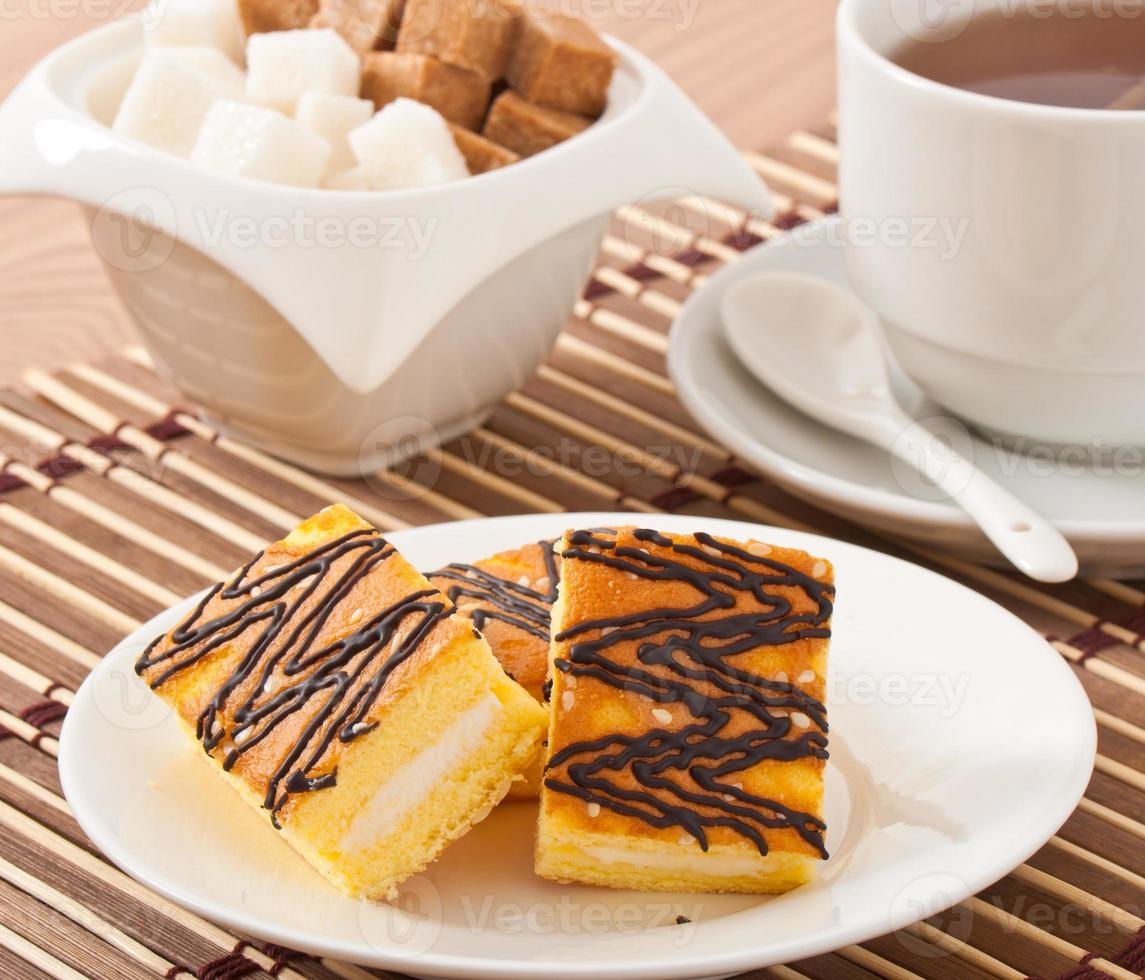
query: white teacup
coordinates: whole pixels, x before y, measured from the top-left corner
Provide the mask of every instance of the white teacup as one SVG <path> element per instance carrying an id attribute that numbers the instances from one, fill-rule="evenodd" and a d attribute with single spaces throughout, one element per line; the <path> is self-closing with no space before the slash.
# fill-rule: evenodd
<path id="1" fill-rule="evenodd" d="M 1145 445 L 1145 119 L 1145 113 L 1059 108 L 1007 101 L 938 84 L 901 69 L 887 57 L 909 40 L 948 38 L 974 14 L 1013 4 L 1014 0 L 842 0 L 838 20 L 841 166 L 840 192 L 843 214 L 862 231 L 847 240 L 848 268 L 854 287 L 882 316 L 891 349 L 905 371 L 935 400 L 978 427 L 1029 447 L 1036 443 L 1081 445 L 1097 453 L 1116 446 Z"/>

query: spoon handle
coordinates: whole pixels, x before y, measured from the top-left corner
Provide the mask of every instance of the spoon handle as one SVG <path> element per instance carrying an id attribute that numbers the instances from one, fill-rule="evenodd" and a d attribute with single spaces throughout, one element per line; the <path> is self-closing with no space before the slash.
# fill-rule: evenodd
<path id="1" fill-rule="evenodd" d="M 947 494 L 972 517 L 1004 556 L 1029 577 L 1043 582 L 1064 582 L 1076 576 L 1078 569 L 1077 558 L 1065 537 L 1044 518 L 983 473 L 979 468 L 919 423 L 909 420 L 907 425 L 889 447 L 896 456 L 915 467 Z"/>

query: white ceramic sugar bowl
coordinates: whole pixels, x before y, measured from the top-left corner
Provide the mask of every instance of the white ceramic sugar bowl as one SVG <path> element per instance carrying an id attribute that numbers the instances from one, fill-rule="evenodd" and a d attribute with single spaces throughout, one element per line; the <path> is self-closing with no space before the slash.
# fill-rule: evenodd
<path id="1" fill-rule="evenodd" d="M 611 212 L 619 205 L 660 195 L 703 194 L 770 216 L 767 189 L 719 132 L 651 61 L 615 41 L 620 60 L 605 118 L 577 138 L 510 167 L 445 186 L 406 192 L 366 193 L 308 190 L 215 175 L 113 132 L 107 125 L 142 51 L 142 28 L 136 19 L 103 27 L 58 49 L 35 68 L 0 108 L 0 193 L 48 193 L 79 200 L 91 217 L 94 244 L 153 357 L 175 384 L 223 430 L 300 465 L 330 474 L 358 475 L 457 435 L 478 424 L 541 363 L 577 301 Z"/>

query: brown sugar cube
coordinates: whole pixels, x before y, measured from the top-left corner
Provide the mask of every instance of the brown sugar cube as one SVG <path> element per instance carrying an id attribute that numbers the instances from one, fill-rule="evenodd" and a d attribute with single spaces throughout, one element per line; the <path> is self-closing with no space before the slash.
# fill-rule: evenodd
<path id="1" fill-rule="evenodd" d="M 237 0 L 243 25 L 247 35 L 284 30 L 306 28 L 318 10 L 319 0 Z"/>
<path id="2" fill-rule="evenodd" d="M 491 91 L 490 84 L 478 74 L 422 54 L 390 52 L 375 52 L 366 56 L 363 70 L 361 92 L 363 98 L 371 99 L 379 109 L 398 97 L 408 97 L 431 106 L 449 121 L 469 129 L 479 129 L 489 103 Z"/>
<path id="3" fill-rule="evenodd" d="M 568 139 L 590 126 L 593 120 L 584 116 L 546 108 L 530 103 L 511 90 L 506 90 L 494 101 L 483 131 L 485 138 L 507 148 L 523 157 L 531 156 Z"/>
<path id="4" fill-rule="evenodd" d="M 471 174 L 475 175 L 506 166 L 519 160 L 520 155 L 484 137 L 451 123 L 450 128 L 456 144 L 463 156 Z"/>
<path id="5" fill-rule="evenodd" d="M 516 39 L 521 12 L 518 0 L 482 0 L 478 4 L 472 0 L 407 0 L 397 40 L 397 50 L 431 55 L 451 64 L 477 72 L 490 81 L 495 81 L 503 76 Z"/>
<path id="6" fill-rule="evenodd" d="M 605 109 L 608 91 L 616 61 L 615 54 L 590 27 L 578 19 L 555 13 L 531 12 L 523 18 L 518 42 L 507 66 L 506 76 L 511 86 L 528 100 L 542 106 L 593 117 L 599 116 Z"/>
<path id="7" fill-rule="evenodd" d="M 334 28 L 356 52 L 363 56 L 373 50 L 393 48 L 401 21 L 403 0 L 320 0 L 319 11 L 309 23 L 310 28 Z"/>

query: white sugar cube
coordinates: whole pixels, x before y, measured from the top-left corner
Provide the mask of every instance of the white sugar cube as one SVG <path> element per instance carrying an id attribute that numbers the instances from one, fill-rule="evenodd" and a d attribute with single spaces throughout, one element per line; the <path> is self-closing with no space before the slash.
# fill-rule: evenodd
<path id="1" fill-rule="evenodd" d="M 152 146 L 182 156 L 187 156 L 195 142 L 201 124 L 213 102 L 220 97 L 242 97 L 242 90 L 216 73 L 205 69 L 182 49 L 153 48 L 146 52 L 119 106 L 113 125 L 116 131 Z"/>
<path id="2" fill-rule="evenodd" d="M 331 174 L 323 181 L 323 186 L 328 189 L 350 191 L 369 191 L 375 189 L 372 184 L 370 171 L 362 166 L 357 166 Z"/>
<path id="3" fill-rule="evenodd" d="M 218 49 L 207 47 L 192 47 L 175 47 L 167 49 L 171 56 L 214 77 L 228 87 L 232 92 L 241 97 L 245 89 L 245 73 L 229 58 Z"/>
<path id="4" fill-rule="evenodd" d="M 301 96 L 308 92 L 316 92 L 357 96 L 359 91 L 361 65 L 357 55 L 337 32 L 331 29 L 301 29 L 251 35 L 247 44 L 247 94 L 252 100 L 292 115 Z"/>
<path id="5" fill-rule="evenodd" d="M 370 101 L 351 96 L 312 92 L 306 92 L 299 100 L 294 119 L 312 131 L 325 138 L 331 145 L 332 152 L 327 174 L 334 174 L 351 168 L 356 162 L 348 140 L 348 132 L 369 121 L 374 114 L 374 104 Z"/>
<path id="6" fill-rule="evenodd" d="M 237 0 L 152 0 L 144 12 L 142 20 L 147 41 L 152 45 L 176 47 L 212 47 L 222 52 L 235 62 L 242 62 L 245 37 Z"/>
<path id="7" fill-rule="evenodd" d="M 192 162 L 215 172 L 304 187 L 318 187 L 332 152 L 327 141 L 300 124 L 272 110 L 228 99 L 220 99 L 212 105 L 204 120 L 191 154 Z"/>
<path id="8" fill-rule="evenodd" d="M 435 109 L 410 99 L 400 98 L 388 104 L 367 123 L 351 131 L 349 141 L 372 190 L 394 190 L 433 186 L 464 178 L 469 175 L 463 156 L 458 149 L 443 117 Z"/>

